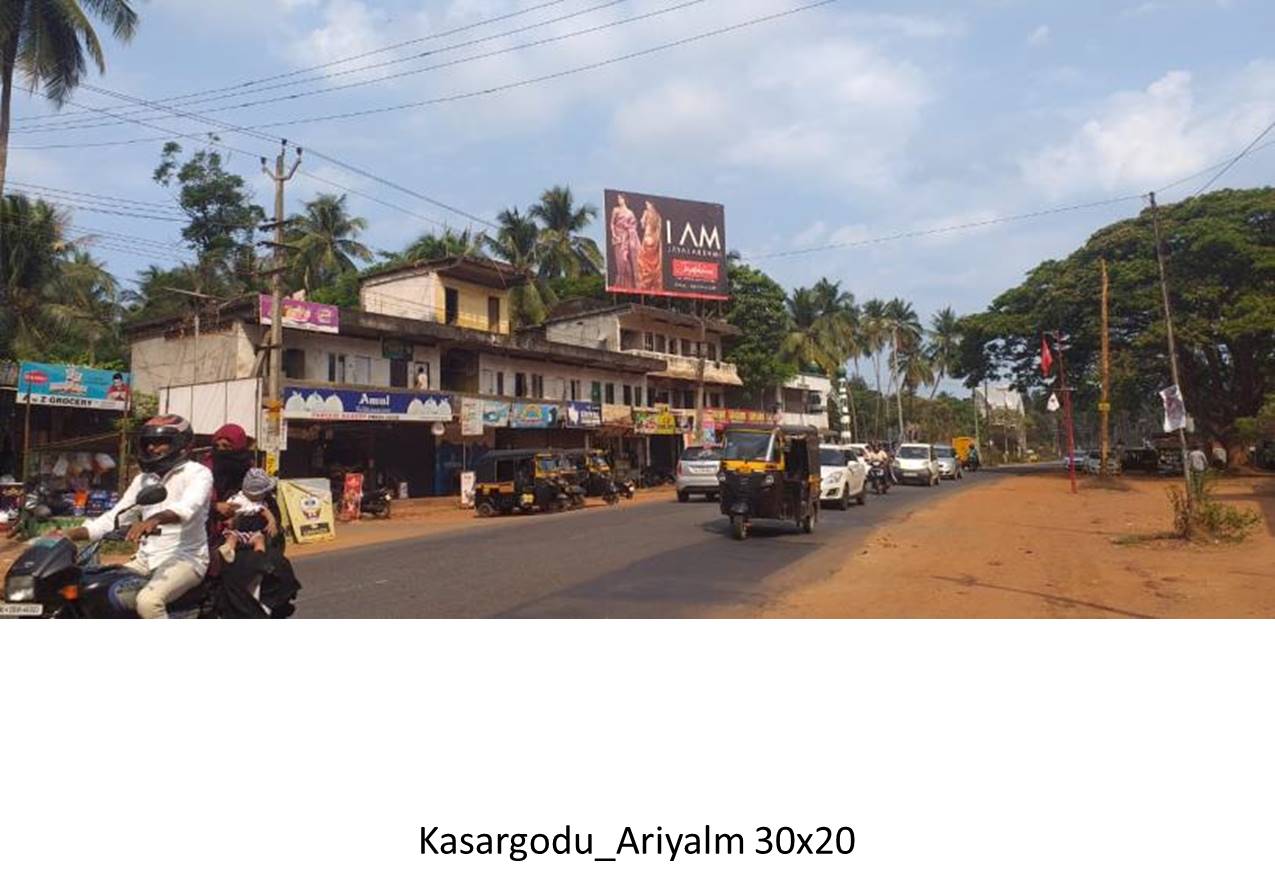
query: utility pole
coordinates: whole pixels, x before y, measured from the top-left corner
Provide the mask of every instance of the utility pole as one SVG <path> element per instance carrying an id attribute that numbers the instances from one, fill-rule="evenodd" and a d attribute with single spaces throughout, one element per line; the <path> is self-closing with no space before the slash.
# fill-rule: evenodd
<path id="1" fill-rule="evenodd" d="M 1099 404 L 1100 422 L 1100 477 L 1108 477 L 1109 431 L 1110 399 L 1109 392 L 1109 319 L 1108 308 L 1109 280 L 1105 258 L 1100 258 L 1102 288 L 1101 293 L 1101 349 L 1102 355 L 1101 400 Z"/>
<path id="2" fill-rule="evenodd" d="M 981 448 L 979 428 L 979 413 L 977 401 L 977 388 L 971 388 L 972 401 L 974 412 L 974 430 L 975 446 Z"/>
<path id="3" fill-rule="evenodd" d="M 1066 458 L 1069 469 L 1071 492 L 1077 494 L 1077 486 L 1075 464 L 1075 448 L 1071 393 L 1067 385 L 1066 374 L 1066 365 L 1061 336 L 1060 332 L 1055 331 L 1055 344 L 1058 355 L 1059 369 L 1059 383 L 1063 394 L 1064 414 L 1067 427 L 1067 453 Z"/>
<path id="4" fill-rule="evenodd" d="M 274 181 L 275 189 L 274 242 L 274 267 L 272 271 L 272 299 L 269 373 L 265 408 L 267 413 L 267 441 L 266 472 L 277 475 L 281 432 L 282 316 L 284 256 L 284 185 L 295 173 L 301 161 L 302 150 L 297 147 L 295 160 L 285 175 L 284 169 L 287 140 L 283 140 L 275 162 L 275 169 L 273 173 L 268 169 L 266 157 L 262 157 L 262 171 Z"/>
<path id="5" fill-rule="evenodd" d="M 703 425 L 703 413 L 705 397 L 704 384 L 706 365 L 706 325 L 702 300 L 697 307 L 697 311 L 699 327 L 699 336 L 697 344 L 697 350 L 698 360 L 697 365 L 696 410 L 694 422 L 695 432 L 701 443 L 706 441 Z"/>
<path id="6" fill-rule="evenodd" d="M 1163 246 L 1158 220 L 1158 208 L 1155 198 L 1155 192 L 1150 192 L 1149 198 L 1156 244 L 1156 249 L 1166 326 L 1167 340 L 1171 368 L 1172 380 L 1185 407 L 1185 396 L 1181 387 L 1175 344 Z M 1187 506 L 1187 521 L 1189 525 L 1193 500 L 1185 428 L 1178 428 Z"/>
<path id="7" fill-rule="evenodd" d="M 898 323 L 893 325 L 893 340 L 892 363 L 894 367 L 894 374 L 896 390 L 896 401 L 898 412 L 899 434 L 899 444 L 903 444 L 905 437 L 901 393 L 903 381 L 899 375 L 898 362 L 899 341 L 898 334 Z"/>

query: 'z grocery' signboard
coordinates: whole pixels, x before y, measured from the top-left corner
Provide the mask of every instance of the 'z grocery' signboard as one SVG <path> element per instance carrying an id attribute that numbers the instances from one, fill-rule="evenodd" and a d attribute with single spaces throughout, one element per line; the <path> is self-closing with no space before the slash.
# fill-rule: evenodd
<path id="1" fill-rule="evenodd" d="M 604 196 L 607 231 L 607 290 L 612 292 L 725 301 L 729 296 L 726 262 L 724 211 L 723 205 L 606 189 Z"/>
<path id="2" fill-rule="evenodd" d="M 55 365 L 24 361 L 20 366 L 16 398 L 18 403 L 119 411 L 125 411 L 129 401 L 129 375 L 121 372 L 73 365 Z"/>

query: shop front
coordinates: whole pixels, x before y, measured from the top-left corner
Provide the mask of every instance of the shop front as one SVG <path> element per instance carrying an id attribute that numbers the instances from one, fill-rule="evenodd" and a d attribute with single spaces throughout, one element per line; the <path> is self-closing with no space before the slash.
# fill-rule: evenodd
<path id="1" fill-rule="evenodd" d="M 647 465 L 655 472 L 672 473 L 683 449 L 687 435 L 693 433 L 695 416 L 694 410 L 675 410 L 662 405 L 652 409 L 634 409 L 633 414 L 634 431 L 640 436 L 645 437 L 647 448 Z"/>
<path id="2" fill-rule="evenodd" d="M 440 392 L 301 386 L 286 386 L 283 393 L 284 416 L 288 426 L 286 447 L 281 455 L 280 475 L 293 478 L 336 477 L 349 473 L 363 473 L 365 488 L 390 486 L 397 496 L 420 497 L 445 493 L 448 483 L 440 461 L 449 427 L 457 427 L 454 396 Z"/>

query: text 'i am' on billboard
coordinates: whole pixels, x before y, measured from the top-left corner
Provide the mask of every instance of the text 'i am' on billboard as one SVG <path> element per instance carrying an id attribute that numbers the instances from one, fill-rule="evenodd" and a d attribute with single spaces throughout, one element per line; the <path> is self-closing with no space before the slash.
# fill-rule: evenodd
<path id="1" fill-rule="evenodd" d="M 657 296 L 721 300 L 728 299 L 724 214 L 723 205 L 607 189 L 604 193 L 606 228 L 607 291 Z"/>

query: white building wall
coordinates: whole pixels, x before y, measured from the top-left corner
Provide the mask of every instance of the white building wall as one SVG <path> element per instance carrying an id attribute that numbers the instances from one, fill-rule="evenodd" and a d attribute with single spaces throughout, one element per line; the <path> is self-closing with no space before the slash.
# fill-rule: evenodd
<path id="1" fill-rule="evenodd" d="M 198 345 L 192 334 L 170 339 L 161 334 L 136 340 L 131 345 L 130 367 L 134 391 L 155 395 L 161 387 L 251 377 L 256 355 L 255 345 L 241 322 L 235 322 L 229 329 L 199 334 Z"/>
<path id="2" fill-rule="evenodd" d="M 593 382 L 598 382 L 601 386 L 603 403 L 606 403 L 606 384 L 613 384 L 615 398 L 609 403 L 623 405 L 623 386 L 628 385 L 635 390 L 640 386 L 643 391 L 642 399 L 645 404 L 646 378 L 644 374 L 625 374 L 597 369 L 488 354 L 480 354 L 480 390 L 482 394 L 496 395 L 495 376 L 498 371 L 504 374 L 504 396 L 514 396 L 514 374 L 522 372 L 528 375 L 528 395 L 524 397 L 531 400 L 530 374 L 541 374 L 545 378 L 543 399 L 547 401 L 570 400 L 570 380 L 579 380 L 578 399 L 584 401 L 591 400 Z M 633 396 L 636 401 L 636 391 Z"/>
<path id="3" fill-rule="evenodd" d="M 570 319 L 546 325 L 546 337 L 549 341 L 612 351 L 620 351 L 619 336 L 620 326 L 617 316 L 609 314 L 589 316 L 577 319 Z"/>
<path id="4" fill-rule="evenodd" d="M 412 271 L 399 278 L 383 278 L 364 283 L 360 289 L 360 306 L 364 311 L 434 322 L 439 320 L 442 302 L 442 287 L 438 274 L 434 272 L 424 273 Z"/>

